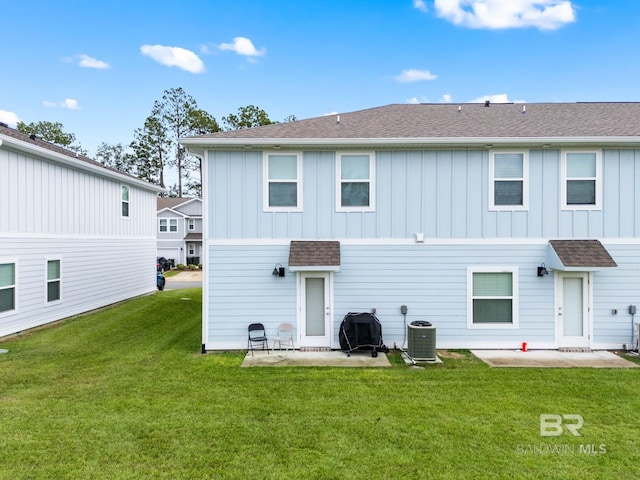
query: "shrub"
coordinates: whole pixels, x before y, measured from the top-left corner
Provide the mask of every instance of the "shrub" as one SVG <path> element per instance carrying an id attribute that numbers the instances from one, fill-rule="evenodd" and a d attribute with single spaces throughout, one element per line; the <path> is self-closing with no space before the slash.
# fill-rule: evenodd
<path id="1" fill-rule="evenodd" d="M 180 264 L 177 264 L 176 268 L 179 270 L 185 270 L 186 268 L 187 267 L 183 264 L 179 263 Z"/>
<path id="2" fill-rule="evenodd" d="M 197 266 L 193 264 L 189 264 L 191 265 L 188 265 L 188 269 L 191 270 L 196 270 L 197 268 Z"/>

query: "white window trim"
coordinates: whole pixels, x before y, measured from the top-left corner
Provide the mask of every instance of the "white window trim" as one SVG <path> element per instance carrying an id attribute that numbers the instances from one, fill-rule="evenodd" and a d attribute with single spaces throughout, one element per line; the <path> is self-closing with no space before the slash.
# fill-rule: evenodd
<path id="1" fill-rule="evenodd" d="M 336 153 L 336 168 L 335 172 L 336 186 L 336 212 L 371 212 L 375 211 L 375 193 L 376 189 L 375 174 L 375 152 L 369 151 L 344 151 Z M 369 197 L 370 205 L 365 207 L 361 206 L 342 206 L 341 191 L 342 178 L 341 177 L 341 160 L 343 155 L 365 155 L 369 156 L 369 179 L 348 179 L 351 181 L 369 182 Z"/>
<path id="2" fill-rule="evenodd" d="M 489 173 L 489 210 L 494 211 L 525 211 L 529 209 L 529 152 L 521 150 L 507 150 L 503 151 L 498 150 L 490 152 Z M 523 155 L 523 175 L 522 179 L 523 183 L 523 201 L 522 205 L 495 205 L 495 184 L 496 180 L 503 180 L 495 178 L 495 154 L 519 154 Z"/>
<path id="3" fill-rule="evenodd" d="M 196 250 L 195 243 L 188 243 L 187 246 L 187 255 L 194 256 L 196 255 Z"/>
<path id="4" fill-rule="evenodd" d="M 169 218 L 168 221 L 168 232 L 166 233 L 178 233 L 179 229 L 179 225 L 178 218 Z M 172 230 L 172 224 L 175 225 L 175 230 Z"/>
<path id="5" fill-rule="evenodd" d="M 120 209 L 120 213 L 121 219 L 130 219 L 131 217 L 131 188 L 130 186 L 125 184 L 121 184 L 120 189 L 120 201 L 119 205 Z M 128 215 L 126 216 L 122 214 L 122 207 L 124 203 L 127 203 L 128 207 Z M 123 188 L 127 188 L 128 198 L 128 200 L 124 200 L 123 197 Z"/>
<path id="6" fill-rule="evenodd" d="M 0 264 L 14 264 L 14 286 L 13 284 L 14 292 L 14 309 L 2 312 L 0 312 L 0 318 L 6 317 L 17 314 L 19 310 L 19 272 L 18 257 L 0 257 Z M 9 287 L 3 287 L 6 288 L 11 288 Z"/>
<path id="7" fill-rule="evenodd" d="M 471 266 L 467 268 L 467 329 L 519 329 L 519 294 L 518 290 L 519 278 L 519 269 L 515 266 Z M 481 323 L 477 324 L 473 323 L 473 273 L 511 273 L 513 282 L 512 289 L 512 316 L 513 322 L 509 324 L 501 323 Z"/>
<path id="8" fill-rule="evenodd" d="M 195 219 L 191 218 L 188 218 L 187 221 L 187 230 L 190 231 L 195 231 L 196 223 Z"/>
<path id="9" fill-rule="evenodd" d="M 51 306 L 56 305 L 62 303 L 63 297 L 62 281 L 63 275 L 63 264 L 61 256 L 47 256 L 44 260 L 44 302 L 45 306 Z M 58 279 L 60 286 L 60 299 L 52 301 L 48 301 L 48 285 L 49 281 L 48 276 L 48 261 L 58 261 L 60 266 L 60 275 Z"/>
<path id="10" fill-rule="evenodd" d="M 302 156 L 300 152 L 281 151 L 276 150 L 272 151 L 263 151 L 263 212 L 303 212 L 303 193 Z M 278 207 L 269 205 L 269 155 L 287 155 L 296 156 L 297 164 L 297 177 L 295 181 L 297 185 L 297 206 L 290 206 Z M 293 183 L 293 180 L 276 180 L 280 182 L 288 182 Z"/>
<path id="11" fill-rule="evenodd" d="M 169 228 L 168 218 L 159 218 L 158 221 L 158 232 L 161 233 L 167 233 L 169 232 L 168 228 Z M 161 228 L 162 227 L 162 223 L 163 221 L 166 222 L 166 230 L 163 231 Z"/>
<path id="12" fill-rule="evenodd" d="M 563 149 L 561 153 L 561 210 L 602 210 L 602 187 L 603 183 L 602 166 L 602 154 L 601 150 L 580 149 Z M 572 178 L 567 178 L 566 172 L 567 166 L 567 153 L 595 153 L 596 157 L 595 197 L 595 205 L 571 205 L 567 204 L 567 180 Z"/>

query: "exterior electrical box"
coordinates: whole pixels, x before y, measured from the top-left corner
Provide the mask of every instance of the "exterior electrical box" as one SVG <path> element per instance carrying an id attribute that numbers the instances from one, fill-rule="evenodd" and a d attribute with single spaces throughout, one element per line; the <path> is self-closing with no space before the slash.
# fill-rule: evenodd
<path id="1" fill-rule="evenodd" d="M 408 330 L 407 334 L 408 342 L 407 355 L 414 360 L 423 361 L 427 361 L 436 360 L 436 328 L 430 322 L 424 321 L 414 321 L 407 326 Z"/>

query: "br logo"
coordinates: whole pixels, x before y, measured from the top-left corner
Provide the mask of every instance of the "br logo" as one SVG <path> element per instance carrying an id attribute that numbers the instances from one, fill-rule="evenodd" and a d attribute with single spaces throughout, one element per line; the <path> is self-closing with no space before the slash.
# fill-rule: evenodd
<path id="1" fill-rule="evenodd" d="M 560 436 L 563 432 L 565 430 L 569 431 L 573 436 L 582 436 L 579 432 L 584 423 L 583 416 L 576 414 L 566 414 L 562 415 L 552 414 L 540 414 L 540 435 L 544 437 L 553 436 Z"/>

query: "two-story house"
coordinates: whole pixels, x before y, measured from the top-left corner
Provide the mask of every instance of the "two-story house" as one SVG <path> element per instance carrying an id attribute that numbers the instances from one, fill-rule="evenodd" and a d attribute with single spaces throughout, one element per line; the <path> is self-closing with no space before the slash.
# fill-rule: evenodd
<path id="1" fill-rule="evenodd" d="M 297 346 L 339 348 L 338 327 L 347 312 L 377 311 L 386 345 L 404 345 L 408 322 L 428 320 L 437 328 L 437 348 L 517 348 L 526 341 L 530 348 L 619 348 L 632 341 L 634 318 L 631 307 L 640 301 L 640 103 L 579 103 L 487 104 L 400 104 L 311 119 L 183 139 L 182 144 L 203 159 L 205 278 L 203 300 L 203 350 L 245 348 L 247 324 L 261 320 L 272 335 L 280 321 L 296 325 Z"/>
<path id="2" fill-rule="evenodd" d="M 178 198 L 168 197 L 157 198 L 157 256 L 167 258 L 174 266 L 179 264 L 190 265 L 197 265 L 201 263 L 202 241 L 202 200 L 197 198 L 182 197 Z"/>
<path id="3" fill-rule="evenodd" d="M 22 331 L 156 290 L 155 264 L 155 208 L 157 194 L 164 190 L 129 175 L 110 169 L 99 163 L 55 145 L 0 124 L 0 337 Z"/>

